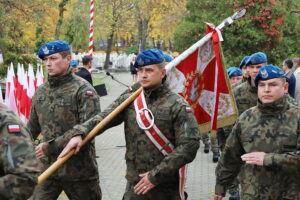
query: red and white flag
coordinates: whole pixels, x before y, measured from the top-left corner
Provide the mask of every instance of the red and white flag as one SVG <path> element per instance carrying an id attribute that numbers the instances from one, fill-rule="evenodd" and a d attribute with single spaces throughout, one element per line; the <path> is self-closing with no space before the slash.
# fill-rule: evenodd
<path id="1" fill-rule="evenodd" d="M 42 66 L 38 66 L 37 69 L 36 77 L 35 82 L 36 89 L 37 88 L 44 83 L 44 79 L 43 70 Z"/>
<path id="2" fill-rule="evenodd" d="M 6 85 L 5 102 L 6 106 L 7 106 L 17 114 L 18 114 L 18 112 L 15 95 L 15 75 L 13 65 L 11 62 L 11 66 L 8 68 L 6 80 Z"/>
<path id="3" fill-rule="evenodd" d="M 199 125 L 202 133 L 207 132 L 211 130 L 215 130 L 220 127 L 226 126 L 234 123 L 237 115 L 237 110 L 233 96 L 227 79 L 225 67 L 222 60 L 221 55 L 220 41 L 223 39 L 218 29 L 217 30 L 207 25 L 208 29 L 207 35 L 200 41 L 187 50 L 190 52 L 184 52 L 181 57 L 167 65 L 168 77 L 171 89 L 185 98 L 193 110 Z"/>

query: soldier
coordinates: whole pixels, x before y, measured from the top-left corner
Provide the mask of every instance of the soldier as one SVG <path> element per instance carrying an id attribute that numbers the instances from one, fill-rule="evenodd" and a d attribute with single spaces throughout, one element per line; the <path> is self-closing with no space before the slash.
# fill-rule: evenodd
<path id="1" fill-rule="evenodd" d="M 72 72 L 75 72 L 73 73 L 77 72 L 78 62 L 77 60 L 71 60 L 70 65 L 72 68 Z"/>
<path id="2" fill-rule="evenodd" d="M 247 68 L 246 63 L 250 57 L 251 56 L 245 56 L 242 60 L 239 65 L 239 67 L 242 71 L 243 77 L 243 81 L 241 82 L 245 82 L 248 78 L 249 76 L 249 72 Z"/>
<path id="3" fill-rule="evenodd" d="M 254 84 L 254 80 L 257 74 L 259 69 L 267 63 L 267 57 L 263 52 L 258 52 L 253 54 L 248 58 L 245 56 L 240 65 L 241 66 L 245 65 L 249 74 L 247 81 L 243 82 L 243 81 L 236 85 L 233 89 L 234 94 L 239 114 L 243 113 L 246 110 L 256 105 L 257 103 L 257 89 Z M 229 135 L 232 130 L 233 125 L 219 129 L 217 134 L 220 148 L 223 151 L 226 141 Z M 239 200 L 239 190 L 238 181 L 234 180 L 228 188 L 230 195 L 229 200 Z"/>
<path id="4" fill-rule="evenodd" d="M 33 144 L 32 139 L 29 133 L 25 128 L 22 123 L 11 110 L 8 109 L 4 104 L 0 103 L 0 161 L 1 165 L 0 170 L 0 200 L 23 200 L 29 198 L 32 194 L 37 181 L 38 176 L 40 171 L 38 161 L 35 156 L 34 148 Z"/>
<path id="5" fill-rule="evenodd" d="M 105 127 L 108 128 L 125 122 L 126 156 L 127 172 L 126 176 L 127 182 L 126 190 L 123 199 L 126 200 L 176 200 L 185 199 L 183 192 L 182 181 L 179 181 L 179 173 L 184 165 L 190 162 L 195 158 L 199 144 L 199 128 L 191 108 L 183 98 L 175 93 L 171 92 L 166 81 L 166 73 L 164 60 L 161 51 L 157 49 L 150 49 L 142 52 L 138 55 L 135 65 L 138 69 L 138 77 L 143 90 L 139 97 Z M 92 118 L 80 126 L 76 126 L 67 134 L 82 134 L 84 136 L 109 113 L 113 111 L 115 107 L 125 100 L 130 94 L 129 90 L 122 95 L 103 112 Z M 74 145 L 72 138 L 60 156 L 62 157 L 73 148 L 78 148 L 78 145 Z M 163 140 L 154 139 L 157 137 Z"/>
<path id="6" fill-rule="evenodd" d="M 242 60 L 239 65 L 240 70 L 242 70 L 242 74 L 243 76 L 242 81 L 239 82 L 232 87 L 233 88 L 234 88 L 243 83 L 247 81 L 249 77 L 249 72 L 247 66 L 245 65 L 247 61 L 250 57 L 251 56 L 245 56 Z"/>
<path id="7" fill-rule="evenodd" d="M 284 72 L 279 68 L 272 65 L 266 65 L 260 69 L 255 79 L 255 85 L 258 86 L 258 101 L 257 106 L 251 108 L 242 113 L 239 117 L 228 139 L 224 150 L 216 169 L 216 177 L 215 200 L 221 200 L 225 193 L 226 189 L 238 174 L 241 186 L 241 198 L 244 200 L 251 200 L 256 199 L 265 200 L 300 199 L 299 169 L 300 165 L 300 155 L 299 151 L 300 147 L 300 108 L 292 104 L 288 100 L 288 95 L 285 95 L 288 89 L 288 85 L 284 76 Z"/>
<path id="8" fill-rule="evenodd" d="M 254 80 L 258 72 L 261 67 L 267 64 L 267 57 L 265 54 L 261 52 L 257 52 L 257 53 L 252 54 L 245 64 L 249 72 L 249 77 L 247 81 L 234 88 L 233 92 L 235 97 L 238 110 L 240 114 L 244 112 L 247 109 L 256 105 L 257 101 L 257 89 L 254 84 Z"/>
<path id="9" fill-rule="evenodd" d="M 85 80 L 73 74 L 70 66 L 71 54 L 70 47 L 67 42 L 58 40 L 59 41 L 53 41 L 43 45 L 38 52 L 38 56 L 43 60 L 48 72 L 48 81 L 38 88 L 32 100 L 32 106 L 29 120 L 27 126 L 31 132 L 35 140 L 41 132 L 44 133 L 43 142 L 36 147 L 36 157 L 43 160 L 44 169 L 48 168 L 50 165 L 56 161 L 59 154 L 72 136 L 75 141 L 81 139 L 81 135 L 69 135 L 63 134 L 77 124 L 82 123 L 90 118 L 100 111 L 99 99 L 93 87 Z M 59 169 L 42 184 L 37 189 L 34 194 L 34 200 L 48 200 L 57 199 L 61 192 L 65 191 L 66 195 L 71 199 L 81 199 L 90 200 L 101 199 L 101 192 L 99 184 L 99 179 L 97 163 L 95 157 L 94 141 L 87 145 L 79 152 L 76 149 L 76 155 L 71 158 Z"/>
<path id="10" fill-rule="evenodd" d="M 228 76 L 230 80 L 231 86 L 232 87 L 241 82 L 243 78 L 242 70 L 238 69 L 240 68 L 235 67 L 231 67 L 227 69 Z"/>

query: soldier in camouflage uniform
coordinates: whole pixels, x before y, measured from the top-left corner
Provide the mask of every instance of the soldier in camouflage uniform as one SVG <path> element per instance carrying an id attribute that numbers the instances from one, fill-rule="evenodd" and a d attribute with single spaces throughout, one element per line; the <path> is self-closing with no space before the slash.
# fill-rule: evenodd
<path id="1" fill-rule="evenodd" d="M 244 64 L 249 72 L 249 76 L 247 81 L 243 82 L 237 86 L 233 88 L 233 91 L 235 98 L 239 114 L 243 113 L 246 110 L 256 105 L 257 103 L 257 89 L 254 84 L 254 80 L 257 74 L 259 69 L 267 63 L 267 57 L 263 52 L 259 52 L 252 54 L 249 58 L 245 57 L 242 61 L 240 65 Z M 232 130 L 233 126 L 234 125 L 228 126 L 218 130 L 218 139 L 221 150 L 223 150 L 227 139 Z M 239 189 L 238 182 L 239 181 L 235 180 L 228 188 L 229 192 L 231 195 L 229 199 L 232 200 L 239 200 Z"/>
<path id="2" fill-rule="evenodd" d="M 82 123 L 90 118 L 100 111 L 99 98 L 94 89 L 88 82 L 74 74 L 69 66 L 71 58 L 70 46 L 64 41 L 53 41 L 42 46 L 38 52 L 39 57 L 43 60 L 48 72 L 48 81 L 38 88 L 32 100 L 32 106 L 29 120 L 27 126 L 35 140 L 41 132 L 44 133 L 43 142 L 36 147 L 36 153 L 37 157 L 43 160 L 44 170 L 56 161 L 59 154 L 63 149 L 65 145 L 69 142 L 70 138 L 74 138 L 76 142 L 82 136 L 78 135 L 69 135 L 63 134 L 77 124 Z M 39 186 L 34 194 L 34 200 L 51 200 L 56 199 L 63 190 L 71 200 L 101 200 L 101 194 L 97 163 L 95 157 L 95 147 L 93 141 L 82 148 L 80 152 L 76 151 L 76 155 L 72 157 L 60 168 L 41 185 Z"/>
<path id="3" fill-rule="evenodd" d="M 234 86 L 242 82 L 243 77 L 242 70 L 238 69 L 240 68 L 235 67 L 231 67 L 227 69 L 227 71 L 231 87 L 234 88 Z"/>
<path id="4" fill-rule="evenodd" d="M 244 200 L 277 200 L 300 199 L 300 185 L 299 178 L 300 156 L 300 108 L 289 102 L 287 94 L 288 86 L 282 70 L 272 65 L 266 65 L 260 69 L 255 81 L 258 86 L 258 96 L 259 100 L 257 106 L 250 108 L 240 115 L 228 139 L 223 153 L 216 169 L 216 177 L 215 200 L 221 200 L 225 193 L 228 186 L 238 174 L 241 186 L 241 198 Z"/>
<path id="5" fill-rule="evenodd" d="M 161 151 L 157 149 L 137 123 L 136 118 L 136 113 L 133 102 L 106 126 L 105 129 L 125 122 L 126 155 L 125 156 L 127 167 L 127 175 L 126 173 L 127 185 L 123 200 L 180 200 L 179 191 L 178 171 L 181 167 L 190 162 L 195 158 L 199 144 L 199 130 L 198 125 L 191 109 L 185 100 L 180 96 L 170 91 L 167 84 L 165 75 L 164 62 L 161 51 L 157 49 L 150 49 L 144 51 L 138 55 L 135 65 L 138 69 L 139 82 L 142 85 L 148 107 L 153 113 L 155 123 L 167 138 L 175 147 L 169 155 L 164 156 Z M 126 91 L 112 104 L 104 111 L 86 122 L 80 126 L 75 126 L 74 129 L 69 131 L 69 135 L 74 133 L 85 135 L 98 123 L 126 99 L 130 96 L 130 92 Z M 70 144 L 72 139 L 60 156 L 63 156 L 71 149 L 78 146 Z"/>
<path id="6" fill-rule="evenodd" d="M 249 56 L 245 56 L 242 60 L 239 65 L 239 67 L 242 71 L 243 77 L 242 81 L 234 85 L 233 88 L 234 88 L 243 83 L 247 81 L 249 77 L 249 72 L 246 65 L 247 60 L 251 57 Z"/>
<path id="7" fill-rule="evenodd" d="M 38 161 L 35 156 L 34 148 L 31 136 L 27 130 L 26 130 L 21 121 L 17 118 L 15 114 L 4 105 L 0 102 L 0 164 L 1 162 L 0 171 L 0 200 L 23 200 L 29 198 L 32 194 L 37 181 L 38 176 L 40 172 L 40 167 Z"/>

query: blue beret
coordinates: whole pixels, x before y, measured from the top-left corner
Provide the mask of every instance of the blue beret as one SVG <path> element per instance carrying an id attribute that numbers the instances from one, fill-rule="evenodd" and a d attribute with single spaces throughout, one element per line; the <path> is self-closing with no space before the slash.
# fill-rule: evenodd
<path id="1" fill-rule="evenodd" d="M 242 68 L 246 63 L 246 61 L 251 57 L 249 56 L 245 56 L 242 60 L 239 65 L 239 68 Z"/>
<path id="2" fill-rule="evenodd" d="M 231 67 L 227 69 L 227 71 L 229 78 L 237 76 L 242 76 L 242 73 L 241 69 L 240 69 L 236 67 Z"/>
<path id="3" fill-rule="evenodd" d="M 265 54 L 261 52 L 257 52 L 257 53 L 252 54 L 248 60 L 247 60 L 245 64 L 246 66 L 253 65 L 257 65 L 262 63 L 266 63 L 267 62 L 267 58 L 266 54 Z"/>
<path id="4" fill-rule="evenodd" d="M 70 65 L 73 66 L 77 66 L 78 64 L 77 60 L 71 60 Z"/>
<path id="5" fill-rule="evenodd" d="M 164 61 L 164 56 L 160 49 L 149 49 L 142 51 L 137 57 L 137 58 L 134 64 L 134 67 L 139 68 L 137 67 L 142 67 L 148 65 L 156 64 L 160 63 Z"/>
<path id="6" fill-rule="evenodd" d="M 162 55 L 164 56 L 164 60 L 167 62 L 171 62 L 173 59 L 173 57 L 167 54 Z"/>
<path id="7" fill-rule="evenodd" d="M 41 46 L 42 47 L 38 50 L 38 54 L 39 58 L 43 60 L 45 56 L 48 56 L 53 54 L 56 53 L 64 51 L 69 50 L 71 49 L 69 45 L 66 41 L 56 40 L 58 41 L 52 41 Z"/>
<path id="8" fill-rule="evenodd" d="M 285 77 L 283 70 L 275 66 L 270 64 L 271 65 L 266 65 L 260 68 L 260 69 L 254 80 L 256 87 L 258 84 L 259 80 L 267 80 L 275 78 Z"/>

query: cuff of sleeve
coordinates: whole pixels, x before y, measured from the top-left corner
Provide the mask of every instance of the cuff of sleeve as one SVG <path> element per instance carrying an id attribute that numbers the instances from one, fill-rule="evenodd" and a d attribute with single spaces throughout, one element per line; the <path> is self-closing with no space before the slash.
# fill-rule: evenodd
<path id="1" fill-rule="evenodd" d="M 48 157 L 53 153 L 55 152 L 55 146 L 53 144 L 54 139 L 52 139 L 48 141 L 43 143 L 42 149 L 45 155 Z"/>
<path id="2" fill-rule="evenodd" d="M 151 183 L 155 185 L 157 185 L 161 182 L 158 180 L 157 173 L 158 175 L 158 171 L 155 167 L 155 169 L 151 170 L 148 175 L 148 178 Z"/>
<path id="3" fill-rule="evenodd" d="M 226 189 L 223 185 L 217 184 L 215 186 L 215 193 L 216 195 L 220 195 L 224 197 L 226 193 Z"/>
<path id="4" fill-rule="evenodd" d="M 265 154 L 263 162 L 263 165 L 267 167 L 272 167 L 274 165 L 273 160 L 273 154 L 272 153 L 269 153 Z"/>
<path id="5" fill-rule="evenodd" d="M 67 132 L 68 138 L 69 139 L 70 139 L 75 136 L 80 135 L 81 135 L 83 139 L 87 134 L 88 133 L 86 133 L 80 129 L 75 126 L 74 128 Z"/>

